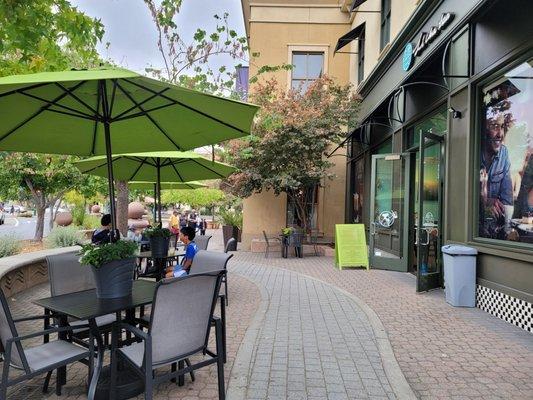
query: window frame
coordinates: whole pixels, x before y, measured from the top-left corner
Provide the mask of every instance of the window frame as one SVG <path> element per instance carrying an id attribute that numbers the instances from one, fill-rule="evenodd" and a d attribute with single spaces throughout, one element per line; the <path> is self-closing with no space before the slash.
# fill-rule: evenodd
<path id="1" fill-rule="evenodd" d="M 358 46 L 357 63 L 358 67 L 357 74 L 357 83 L 360 84 L 364 79 L 364 72 L 365 52 L 365 48 L 366 30 L 364 27 L 358 39 Z"/>
<path id="2" fill-rule="evenodd" d="M 292 64 L 292 59 L 293 53 L 323 53 L 323 74 L 328 74 L 329 49 L 329 45 L 323 44 L 308 44 L 304 45 L 298 44 L 287 44 L 287 62 L 289 65 Z M 292 87 L 292 69 L 289 69 L 286 76 L 287 80 L 286 86 L 289 91 Z"/>
<path id="3" fill-rule="evenodd" d="M 479 179 L 481 156 L 481 130 L 483 125 L 484 115 L 482 111 L 483 103 L 483 89 L 501 79 L 504 74 L 533 58 L 533 50 L 519 55 L 509 62 L 505 63 L 488 75 L 480 79 L 471 85 L 472 100 L 472 104 L 474 112 L 474 120 L 471 126 L 473 130 L 473 139 L 471 142 L 469 153 L 472 161 L 470 168 L 471 172 L 470 178 L 475 184 L 471 186 L 471 190 L 467 193 L 470 199 L 472 214 L 467 220 L 470 221 L 469 225 L 467 238 L 473 244 L 484 245 L 491 248 L 510 251 L 514 250 L 522 252 L 526 254 L 533 254 L 533 244 L 529 243 L 483 237 L 479 235 L 480 190 Z"/>
<path id="4" fill-rule="evenodd" d="M 384 49 L 386 45 L 390 42 L 390 35 L 391 13 L 391 4 L 392 0 L 381 0 L 381 8 L 380 17 L 381 15 L 380 24 L 380 51 Z"/>

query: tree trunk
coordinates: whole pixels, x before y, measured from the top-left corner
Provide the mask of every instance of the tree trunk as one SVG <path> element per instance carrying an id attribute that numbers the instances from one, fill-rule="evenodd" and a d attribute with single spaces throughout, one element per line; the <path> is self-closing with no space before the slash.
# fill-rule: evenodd
<path id="1" fill-rule="evenodd" d="M 117 227 L 124 238 L 127 235 L 128 225 L 128 203 L 129 195 L 127 181 L 115 181 L 115 187 L 117 195 L 116 216 Z"/>
<path id="2" fill-rule="evenodd" d="M 40 206 L 36 205 L 37 214 L 36 229 L 34 239 L 36 241 L 42 241 L 44 233 L 44 221 L 46 206 Z"/>
<path id="3" fill-rule="evenodd" d="M 61 197 L 60 199 L 52 202 L 50 202 L 50 207 L 49 205 L 50 211 L 50 216 L 49 225 L 49 229 L 52 230 L 54 226 L 55 217 L 56 217 L 62 201 Z M 54 206 L 57 202 L 57 206 L 55 208 Z"/>

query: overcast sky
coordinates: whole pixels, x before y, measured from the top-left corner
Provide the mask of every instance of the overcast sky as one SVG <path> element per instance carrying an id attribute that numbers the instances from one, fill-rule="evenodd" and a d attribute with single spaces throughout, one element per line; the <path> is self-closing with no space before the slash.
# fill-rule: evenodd
<path id="1" fill-rule="evenodd" d="M 143 0 L 71 0 L 72 4 L 78 6 L 80 10 L 93 17 L 100 18 L 105 27 L 105 36 L 103 42 L 99 47 L 100 55 L 106 59 L 111 59 L 116 63 L 128 69 L 143 73 L 145 68 L 151 65 L 161 68 L 162 60 L 157 48 L 156 30 L 148 9 Z M 183 38 L 191 38 L 198 27 L 210 32 L 216 25 L 213 15 L 221 15 L 225 12 L 229 12 L 229 21 L 230 27 L 238 32 L 239 36 L 245 36 L 245 31 L 240 0 L 183 0 L 183 6 L 176 22 Z M 212 62 L 215 67 L 222 64 L 229 67 L 240 63 L 229 58 L 222 56 Z M 110 42 L 109 50 L 105 49 L 105 42 Z"/>

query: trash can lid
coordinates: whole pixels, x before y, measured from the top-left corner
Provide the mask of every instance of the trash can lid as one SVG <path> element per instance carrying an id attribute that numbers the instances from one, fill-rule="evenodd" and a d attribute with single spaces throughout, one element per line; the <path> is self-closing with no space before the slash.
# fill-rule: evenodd
<path id="1" fill-rule="evenodd" d="M 477 249 L 469 247 L 462 245 L 444 245 L 446 246 L 442 246 L 442 252 L 446 254 L 453 255 L 477 255 L 478 253 Z"/>

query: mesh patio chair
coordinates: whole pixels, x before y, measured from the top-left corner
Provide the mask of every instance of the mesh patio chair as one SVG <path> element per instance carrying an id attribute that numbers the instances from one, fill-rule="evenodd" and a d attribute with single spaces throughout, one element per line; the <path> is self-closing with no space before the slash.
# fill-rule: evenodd
<path id="1" fill-rule="evenodd" d="M 88 367 L 88 376 L 92 376 L 92 371 L 94 359 L 94 348 L 93 337 L 89 334 L 88 349 L 68 341 L 59 339 L 47 342 L 31 348 L 24 347 L 22 343 L 25 340 L 62 332 L 72 331 L 74 327 L 56 327 L 26 335 L 19 336 L 16 326 L 18 322 L 49 318 L 48 315 L 29 317 L 18 319 L 13 319 L 6 299 L 2 290 L 0 290 L 0 340 L 5 352 L 4 357 L 2 377 L 0 387 L 0 399 L 7 399 L 7 388 L 11 386 L 44 373 L 49 372 L 77 361 L 84 362 Z M 9 373 L 11 368 L 24 372 L 11 379 Z M 61 383 L 58 376 L 56 390 L 56 394 L 61 395 Z M 43 389 L 43 393 L 48 390 L 48 374 Z M 89 325 L 80 325 L 78 329 L 88 329 Z"/>
<path id="2" fill-rule="evenodd" d="M 196 235 L 194 241 L 196 243 L 198 250 L 207 250 L 208 246 L 208 244 L 212 236 L 210 235 Z"/>
<path id="3" fill-rule="evenodd" d="M 281 241 L 279 237 L 269 237 L 266 232 L 267 231 L 262 231 L 266 244 L 265 253 L 265 258 L 268 258 L 268 252 L 270 251 L 270 247 L 273 247 L 277 245 L 282 246 L 282 245 Z"/>
<path id="4" fill-rule="evenodd" d="M 237 241 L 236 239 L 232 237 L 227 241 L 224 252 L 227 253 L 231 251 L 237 251 Z"/>
<path id="5" fill-rule="evenodd" d="M 222 325 L 220 320 L 213 315 L 224 270 L 214 273 L 192 275 L 160 281 L 156 286 L 148 330 L 144 332 L 136 327 L 123 323 L 116 322 L 112 342 L 111 399 L 115 398 L 116 386 L 117 364 L 119 358 L 127 362 L 143 377 L 145 384 L 145 400 L 152 400 L 154 384 L 178 378 L 178 384 L 183 385 L 183 375 L 214 363 L 217 363 L 219 399 L 225 399 L 224 376 L 222 348 Z M 117 339 L 121 330 L 133 333 L 141 341 L 121 348 L 117 348 Z M 215 353 L 208 348 L 211 321 L 215 319 L 216 343 Z M 200 353 L 210 357 L 195 364 L 184 366 L 184 362 L 189 356 Z M 163 375 L 155 375 L 154 370 L 165 366 L 171 366 L 171 371 Z M 179 369 L 173 368 L 176 362 Z"/>

